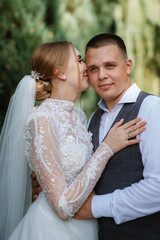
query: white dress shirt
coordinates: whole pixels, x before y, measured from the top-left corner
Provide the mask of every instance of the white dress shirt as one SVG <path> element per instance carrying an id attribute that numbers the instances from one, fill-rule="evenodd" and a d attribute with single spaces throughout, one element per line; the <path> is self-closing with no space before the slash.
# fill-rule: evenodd
<path id="1" fill-rule="evenodd" d="M 140 151 L 142 155 L 142 162 L 144 167 L 143 174 L 144 179 L 141 180 L 137 183 L 132 184 L 132 185 L 121 190 L 117 189 L 112 193 L 107 194 L 103 195 L 97 195 L 93 197 L 92 202 L 92 213 L 95 218 L 104 217 L 113 217 L 116 223 L 118 224 L 160 211 L 160 98 L 156 96 L 150 96 L 146 97 L 142 103 L 139 111 L 138 116 L 147 121 L 147 129 L 140 135 L 141 139 L 140 146 Z M 136 102 L 140 90 L 136 84 L 133 84 L 125 93 L 117 104 L 110 113 L 102 101 L 99 102 L 99 106 L 105 111 L 101 118 L 99 136 L 100 142 L 102 141 L 114 120 L 121 109 L 124 103 Z"/>

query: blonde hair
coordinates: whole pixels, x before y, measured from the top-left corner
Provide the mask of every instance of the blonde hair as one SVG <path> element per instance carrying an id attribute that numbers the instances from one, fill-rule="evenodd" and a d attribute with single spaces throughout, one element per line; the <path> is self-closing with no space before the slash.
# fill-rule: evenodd
<path id="1" fill-rule="evenodd" d="M 52 89 L 51 81 L 50 80 L 57 77 L 57 75 L 61 73 L 65 70 L 67 66 L 70 53 L 71 47 L 73 48 L 73 44 L 70 42 L 64 41 L 61 41 L 57 42 L 52 42 L 43 44 L 36 49 L 32 56 L 31 61 L 31 71 L 35 71 L 38 72 L 41 77 L 37 80 L 36 81 L 36 100 L 39 101 L 45 99 L 49 97 Z"/>

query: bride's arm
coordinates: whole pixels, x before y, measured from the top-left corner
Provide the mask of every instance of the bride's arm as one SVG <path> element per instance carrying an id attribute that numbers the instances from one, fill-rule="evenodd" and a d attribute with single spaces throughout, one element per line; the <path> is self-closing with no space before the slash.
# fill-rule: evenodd
<path id="1" fill-rule="evenodd" d="M 33 161 L 31 160 L 30 164 L 33 170 L 36 172 L 37 178 L 51 205 L 55 210 L 60 217 L 66 219 L 69 217 L 73 216 L 87 198 L 91 192 L 99 178 L 106 164 L 113 153 L 106 143 L 102 143 L 79 175 L 74 180 L 71 185 L 67 185 L 65 181 L 63 170 L 63 166 L 61 160 L 61 155 L 59 149 L 59 144 L 63 144 L 58 141 L 58 133 L 56 127 L 53 127 L 53 122 L 51 119 L 44 117 L 38 117 L 30 122 L 29 130 L 32 137 L 29 141 L 29 145 L 31 145 Z M 112 147 L 114 152 L 118 151 L 124 147 L 130 144 L 127 133 L 123 134 L 125 130 L 126 132 L 125 125 L 119 128 L 122 122 L 116 125 L 106 139 L 106 142 Z M 140 140 L 131 140 L 132 144 Z M 123 135 L 126 135 L 124 140 Z M 131 126 L 130 129 L 131 132 Z"/>

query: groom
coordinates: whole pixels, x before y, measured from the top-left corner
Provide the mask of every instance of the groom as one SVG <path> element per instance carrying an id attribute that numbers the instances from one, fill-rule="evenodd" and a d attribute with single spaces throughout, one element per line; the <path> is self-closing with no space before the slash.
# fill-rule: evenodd
<path id="1" fill-rule="evenodd" d="M 127 56 L 126 46 L 121 38 L 112 34 L 99 34 L 91 39 L 86 46 L 86 61 L 90 82 L 95 91 L 100 95 L 102 99 L 99 103 L 99 110 L 95 112 L 90 121 L 89 129 L 93 134 L 94 151 L 104 138 L 112 125 L 123 117 L 126 122 L 138 116 L 147 121 L 147 130 L 141 134 L 142 141 L 138 144 L 127 147 L 114 155 L 107 165 L 100 179 L 95 188 L 96 196 L 90 196 L 87 202 L 83 205 L 81 210 L 77 213 L 76 218 L 89 218 L 93 217 L 98 218 L 99 226 L 99 240 L 149 240 L 153 239 L 156 240 L 160 239 L 160 145 L 160 129 L 159 125 L 160 113 L 160 98 L 141 92 L 136 84 L 131 85 L 130 76 L 132 68 L 132 62 Z"/>
<path id="2" fill-rule="evenodd" d="M 160 98 L 141 92 L 136 84 L 131 85 L 130 77 L 132 66 L 132 62 L 127 56 L 126 46 L 121 38 L 112 34 L 99 34 L 91 39 L 88 43 L 86 49 L 86 62 L 89 76 L 92 86 L 102 99 L 99 103 L 99 109 L 90 119 L 89 129 L 93 134 L 94 151 L 104 138 L 111 126 L 122 118 L 124 118 L 126 122 L 138 116 L 147 121 L 147 130 L 141 134 L 142 141 L 138 144 L 126 148 L 114 155 L 107 165 L 100 179 L 95 188 L 96 195 L 92 194 L 84 204 L 75 217 L 79 219 L 92 218 L 98 218 L 99 226 L 99 240 L 152 240 L 160 240 L 160 149 L 159 145 L 160 141 L 160 129 L 159 125 L 160 113 Z"/>

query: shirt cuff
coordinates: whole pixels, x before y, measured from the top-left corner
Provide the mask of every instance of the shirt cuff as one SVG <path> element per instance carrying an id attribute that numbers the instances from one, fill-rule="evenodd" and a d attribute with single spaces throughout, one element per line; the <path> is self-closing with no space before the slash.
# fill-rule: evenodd
<path id="1" fill-rule="evenodd" d="M 91 204 L 92 215 L 93 213 L 94 218 L 107 217 L 113 217 L 111 209 L 111 205 L 110 203 L 112 194 L 107 194 L 103 195 L 97 195 L 93 196 Z"/>

